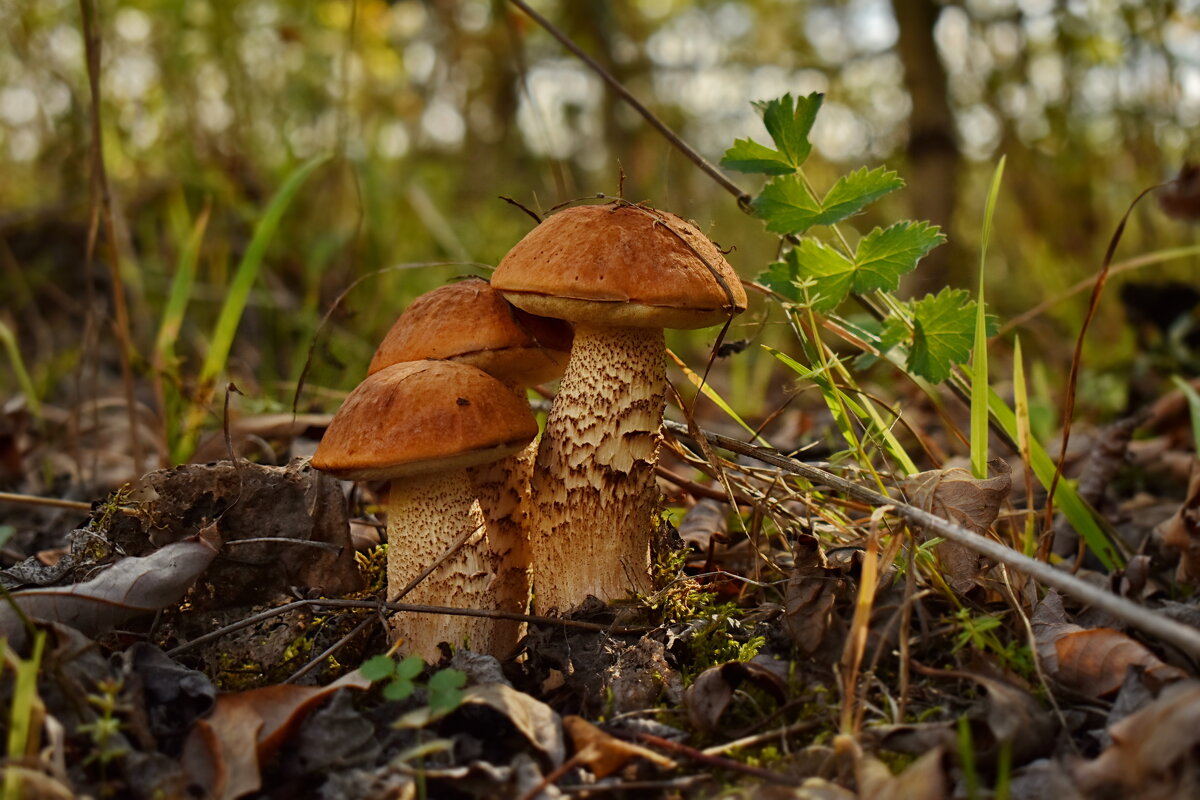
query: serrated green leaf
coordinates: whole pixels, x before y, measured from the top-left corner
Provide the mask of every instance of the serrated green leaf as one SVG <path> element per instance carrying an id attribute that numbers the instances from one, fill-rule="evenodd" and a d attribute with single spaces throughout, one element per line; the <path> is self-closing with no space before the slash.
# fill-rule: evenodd
<path id="1" fill-rule="evenodd" d="M 859 242 L 855 255 L 855 269 L 853 291 L 860 293 L 871 291 L 894 291 L 899 288 L 900 278 L 915 268 L 920 259 L 933 249 L 944 242 L 946 238 L 937 226 L 924 222 L 903 221 L 894 224 L 885 229 L 875 228 Z"/>
<path id="2" fill-rule="evenodd" d="M 392 677 L 395 673 L 396 663 L 393 659 L 386 655 L 381 654 L 373 657 L 363 662 L 359 669 L 362 674 L 367 680 L 375 682 Z"/>
<path id="3" fill-rule="evenodd" d="M 806 238 L 787 255 L 788 259 L 796 265 L 796 273 L 799 280 L 811 279 L 811 284 L 808 293 L 813 308 L 820 311 L 828 311 L 837 306 L 852 290 L 855 268 L 853 263 L 839 252 L 814 239 Z"/>
<path id="4" fill-rule="evenodd" d="M 771 175 L 779 175 L 792 173 L 796 170 L 785 155 L 771 148 L 748 139 L 739 139 L 727 150 L 720 163 L 724 167 L 746 173 L 761 173 Z"/>
<path id="5" fill-rule="evenodd" d="M 949 377 L 952 366 L 966 361 L 970 356 L 974 330 L 975 302 L 968 299 L 967 290 L 945 288 L 937 296 L 929 295 L 913 303 L 913 341 L 907 364 L 909 371 L 934 383 L 940 382 Z"/>
<path id="6" fill-rule="evenodd" d="M 905 321 L 893 314 L 888 316 L 885 320 L 880 335 L 879 349 L 881 353 L 886 353 L 898 345 L 911 341 L 912 331 Z"/>
<path id="7" fill-rule="evenodd" d="M 800 167 L 810 155 L 812 147 L 808 137 L 823 100 L 823 95 L 819 93 L 812 93 L 806 96 L 793 99 L 790 93 L 780 98 L 755 104 L 762 114 L 764 124 L 778 149 L 794 167 Z"/>
<path id="8" fill-rule="evenodd" d="M 409 655 L 398 664 L 396 668 L 396 674 L 401 677 L 409 679 L 414 678 L 422 672 L 425 667 L 425 663 L 421 657 L 416 655 Z"/>
<path id="9" fill-rule="evenodd" d="M 798 266 L 793 262 L 785 260 L 771 263 L 766 270 L 757 276 L 756 281 L 782 297 L 787 301 L 799 305 L 806 302 L 805 294 L 797 281 L 798 273 Z"/>
<path id="10" fill-rule="evenodd" d="M 752 201 L 751 205 L 755 214 L 766 221 L 768 231 L 785 235 L 798 235 L 816 225 L 834 224 L 859 212 L 868 204 L 882 196 L 903 186 L 903 180 L 894 172 L 881 167 L 869 171 L 864 167 L 838 180 L 822 200 L 815 198 L 799 176 L 791 175 L 775 178 L 768 183 L 761 194 Z"/>

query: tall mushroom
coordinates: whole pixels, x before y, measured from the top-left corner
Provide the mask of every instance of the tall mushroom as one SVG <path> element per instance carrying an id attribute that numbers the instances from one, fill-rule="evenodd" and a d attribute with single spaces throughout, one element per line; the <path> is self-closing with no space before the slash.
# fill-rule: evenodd
<path id="1" fill-rule="evenodd" d="M 559 378 L 568 360 L 571 338 L 570 326 L 561 320 L 535 316 L 512 306 L 483 279 L 473 278 L 437 288 L 415 299 L 393 325 L 371 360 L 369 374 L 396 363 L 426 359 L 444 359 L 475 366 L 504 383 L 523 397 L 528 387 Z M 519 613 L 526 612 L 529 594 L 529 553 L 526 520 L 530 478 L 537 447 L 533 444 L 517 454 L 467 470 L 487 522 L 488 556 L 493 559 L 492 608 Z M 496 621 L 496 642 L 515 645 L 523 628 L 515 621 Z"/>
<path id="2" fill-rule="evenodd" d="M 746 296 L 736 274 L 713 243 L 693 225 L 672 214 L 636 205 L 575 206 L 550 216 L 513 247 L 494 273 L 491 284 L 515 305 L 531 313 L 573 321 L 575 333 L 571 356 L 540 441 L 532 488 L 533 580 L 537 608 L 567 611 L 592 595 L 606 601 L 650 588 L 649 545 L 656 524 L 658 496 L 655 474 L 666 388 L 664 328 L 701 328 L 721 323 L 746 308 Z"/>
<path id="3" fill-rule="evenodd" d="M 503 458 L 524 449 L 537 434 L 538 425 L 527 404 L 501 383 L 472 366 L 437 360 L 396 364 L 371 374 L 351 393 L 336 414 L 313 457 L 313 466 L 347 480 L 390 480 L 388 503 L 388 591 L 389 599 L 463 539 L 457 550 L 403 598 L 407 602 L 470 608 L 490 608 L 492 575 L 484 520 L 466 469 Z M 441 640 L 459 646 L 466 643 L 479 652 L 502 654 L 512 643 L 498 642 L 495 621 L 473 617 L 414 613 L 399 618 L 394 631 L 406 640 L 405 650 L 436 661 Z"/>

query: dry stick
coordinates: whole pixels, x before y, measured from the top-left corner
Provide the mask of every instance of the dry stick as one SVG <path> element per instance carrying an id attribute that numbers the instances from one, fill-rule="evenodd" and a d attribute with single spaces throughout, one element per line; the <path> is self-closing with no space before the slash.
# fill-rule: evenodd
<path id="1" fill-rule="evenodd" d="M 876 507 L 890 505 L 894 515 L 1018 571 L 1081 602 L 1094 606 L 1121 619 L 1144 633 L 1156 636 L 1178 648 L 1193 659 L 1200 660 L 1200 629 L 1180 623 L 1121 597 L 1098 588 L 1068 573 L 1063 572 L 936 515 L 821 469 L 778 453 L 718 434 L 704 432 L 709 444 L 738 454 L 745 455 L 846 494 L 855 499 Z M 664 427 L 678 437 L 693 440 L 686 426 L 666 420 Z"/>
<path id="2" fill-rule="evenodd" d="M 140 476 L 145 470 L 145 454 L 138 434 L 137 405 L 135 400 L 131 360 L 134 352 L 110 194 L 103 154 L 103 143 L 100 116 L 100 38 L 92 0 L 80 0 L 81 15 L 84 29 L 85 56 L 91 98 L 90 123 L 92 136 L 91 149 L 91 181 L 93 194 L 86 253 L 87 262 L 92 262 L 100 219 L 103 215 L 115 316 L 114 326 L 119 345 L 121 370 L 130 429 L 130 441 L 135 472 Z"/>
<path id="3" fill-rule="evenodd" d="M 701 764 L 737 772 L 758 778 L 766 782 L 780 785 L 795 786 L 800 782 L 797 778 L 757 767 L 750 766 L 734 760 L 708 754 L 703 751 L 666 739 L 646 733 L 635 733 L 633 738 L 644 743 L 681 754 Z"/>
<path id="4" fill-rule="evenodd" d="M 331 645 L 325 650 L 287 678 L 284 682 L 289 684 L 297 681 L 339 650 L 351 641 L 373 623 L 379 621 L 379 617 L 372 615 L 364 619 L 349 632 Z"/>
<path id="5" fill-rule="evenodd" d="M 552 23 L 522 0 L 509 0 L 554 37 L 557 41 L 594 71 L 602 80 L 678 150 L 736 198 L 741 206 L 748 203 L 751 198 L 700 154 L 692 148 L 650 111 L 627 89 L 598 62 L 584 51 Z"/>
<path id="6" fill-rule="evenodd" d="M 352 609 L 356 608 L 404 612 L 442 614 L 517 621 L 538 625 L 563 627 L 622 635 L 642 634 L 651 629 L 644 627 L 631 627 L 610 625 L 560 618 L 519 614 L 511 612 L 365 600 L 314 599 L 295 601 L 251 616 L 209 632 L 177 646 L 166 652 L 173 657 L 179 653 L 231 633 L 292 611 L 304 608 L 335 608 Z"/>

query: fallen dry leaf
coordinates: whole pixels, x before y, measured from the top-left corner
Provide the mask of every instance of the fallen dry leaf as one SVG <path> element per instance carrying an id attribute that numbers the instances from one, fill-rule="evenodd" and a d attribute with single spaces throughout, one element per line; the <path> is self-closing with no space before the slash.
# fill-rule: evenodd
<path id="1" fill-rule="evenodd" d="M 676 765 L 674 761 L 656 752 L 632 743 L 617 739 L 578 716 L 573 715 L 562 718 L 563 725 L 571 739 L 578 760 L 589 768 L 597 778 L 603 778 L 621 769 L 634 758 L 642 758 L 664 769 L 673 769 Z"/>
<path id="2" fill-rule="evenodd" d="M 546 756 L 552 766 L 556 767 L 562 764 L 565 758 L 565 744 L 559 715 L 547 705 L 532 697 L 503 684 L 494 683 L 469 687 L 465 692 L 462 704 L 480 704 L 485 705 L 503 714 L 525 738 Z"/>
<path id="3" fill-rule="evenodd" d="M 273 685 L 243 692 L 220 695 L 210 717 L 198 721 L 184 745 L 182 758 L 186 769 L 195 781 L 204 787 L 209 797 L 219 800 L 232 800 L 258 790 L 261 786 L 261 764 L 273 757 L 280 747 L 318 703 L 341 688 L 367 689 L 371 683 L 356 671 L 324 687 L 309 687 L 286 684 Z"/>
<path id="4" fill-rule="evenodd" d="M 1139 666 L 1163 683 L 1187 677 L 1183 671 L 1165 663 L 1144 645 L 1119 631 L 1109 628 L 1086 629 L 1067 621 L 1060 595 L 1052 591 L 1039 605 L 1032 618 L 1038 657 L 1045 672 L 1061 684 L 1073 690 L 1092 697 L 1103 697 L 1119 690 L 1130 666 Z"/>
<path id="5" fill-rule="evenodd" d="M 1106 788 L 1107 796 L 1119 796 L 1128 800 L 1154 800 L 1172 798 L 1196 797 L 1200 791 L 1200 776 L 1197 769 L 1197 747 L 1200 743 L 1200 681 L 1189 680 L 1168 686 L 1151 704 L 1108 727 L 1112 742 L 1095 760 L 1077 765 L 1072 771 L 1085 796 Z"/>
<path id="6" fill-rule="evenodd" d="M 846 587 L 842 571 L 828 568 L 818 546 L 802 542 L 797 544 L 796 563 L 785 587 L 785 606 L 781 625 L 803 655 L 813 655 L 827 639 L 831 625 L 838 621 L 832 612 L 836 601 Z"/>
<path id="7" fill-rule="evenodd" d="M 684 694 L 684 700 L 689 720 L 697 727 L 706 731 L 716 731 L 720 728 L 719 720 L 733 699 L 735 690 L 746 680 L 773 696 L 780 705 L 787 700 L 787 687 L 785 679 L 774 669 L 756 658 L 748 662 L 729 662 L 704 670 L 687 689 Z"/>
<path id="8" fill-rule="evenodd" d="M 68 625 L 93 638 L 136 616 L 153 613 L 178 602 L 215 557 L 217 550 L 203 535 L 162 547 L 148 556 L 122 558 L 90 580 L 68 586 L 32 589 L 13 593 L 11 598 L 27 616 Z M 24 641 L 25 628 L 18 614 L 9 603 L 0 605 L 0 632 L 12 643 Z"/>
<path id="9" fill-rule="evenodd" d="M 1180 558 L 1177 568 L 1177 578 L 1182 582 L 1193 584 L 1200 582 L 1200 459 L 1193 459 L 1186 496 L 1176 514 L 1159 528 L 1156 532 L 1163 546 L 1179 552 Z"/>
<path id="10" fill-rule="evenodd" d="M 1011 489 L 1010 469 L 1007 463 L 999 458 L 988 462 L 990 477 L 978 480 L 967 469 L 959 468 L 925 471 L 905 478 L 902 487 L 912 505 L 958 524 L 984 536 L 998 515 L 1000 507 L 1007 498 Z M 969 591 L 976 584 L 980 571 L 981 556 L 959 543 L 944 541 L 934 547 L 943 575 L 950 586 L 959 593 Z"/>

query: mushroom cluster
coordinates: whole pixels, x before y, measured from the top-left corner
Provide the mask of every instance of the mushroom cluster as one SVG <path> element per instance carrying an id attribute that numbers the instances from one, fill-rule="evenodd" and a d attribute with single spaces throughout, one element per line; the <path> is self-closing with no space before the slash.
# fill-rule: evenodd
<path id="1" fill-rule="evenodd" d="M 544 220 L 504 257 L 491 282 L 469 279 L 422 295 L 396 322 L 374 355 L 367 378 L 349 395 L 321 441 L 312 465 L 346 479 L 388 480 L 388 597 L 410 588 L 405 601 L 434 605 L 525 612 L 532 587 L 538 610 L 568 612 L 591 595 L 607 601 L 650 589 L 649 550 L 659 511 L 655 473 L 666 390 L 664 328 L 699 328 L 724 322 L 747 306 L 740 280 L 713 243 L 689 222 L 666 212 L 623 203 L 568 208 Z M 441 641 L 503 656 L 515 647 L 521 628 L 516 622 L 458 615 L 404 614 L 393 624 L 407 651 L 436 660 Z M 538 445 L 538 426 L 524 394 L 529 387 L 563 376 Z"/>

